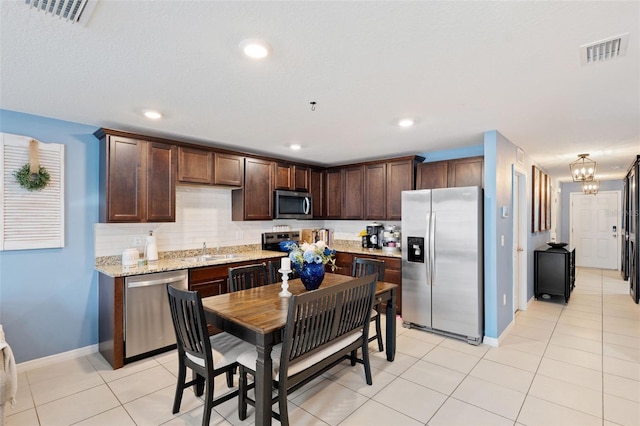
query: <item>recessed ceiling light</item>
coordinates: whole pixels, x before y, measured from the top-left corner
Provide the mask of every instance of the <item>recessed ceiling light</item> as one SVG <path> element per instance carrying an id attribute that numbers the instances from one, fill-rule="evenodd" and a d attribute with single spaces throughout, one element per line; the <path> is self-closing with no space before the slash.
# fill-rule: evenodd
<path id="1" fill-rule="evenodd" d="M 161 118 L 162 116 L 162 114 L 161 113 L 156 111 L 149 110 L 144 112 L 144 116 L 150 119 L 156 120 Z"/>
<path id="2" fill-rule="evenodd" d="M 261 40 L 255 39 L 247 39 L 240 42 L 240 47 L 245 55 L 251 58 L 256 59 L 261 59 L 267 57 L 271 49 L 269 44 Z"/>
<path id="3" fill-rule="evenodd" d="M 414 124 L 414 120 L 409 118 L 406 118 L 399 120 L 398 124 L 400 127 L 404 127 L 404 128 L 413 126 Z"/>
<path id="4" fill-rule="evenodd" d="M 300 150 L 302 148 L 300 144 L 291 144 L 290 147 L 290 149 L 295 150 Z"/>

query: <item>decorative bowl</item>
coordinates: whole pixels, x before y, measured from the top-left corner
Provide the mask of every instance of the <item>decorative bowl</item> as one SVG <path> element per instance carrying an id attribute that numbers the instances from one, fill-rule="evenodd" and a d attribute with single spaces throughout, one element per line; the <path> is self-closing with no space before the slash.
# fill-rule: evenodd
<path id="1" fill-rule="evenodd" d="M 553 248 L 562 248 L 568 245 L 568 243 L 562 242 L 548 242 L 547 244 Z"/>

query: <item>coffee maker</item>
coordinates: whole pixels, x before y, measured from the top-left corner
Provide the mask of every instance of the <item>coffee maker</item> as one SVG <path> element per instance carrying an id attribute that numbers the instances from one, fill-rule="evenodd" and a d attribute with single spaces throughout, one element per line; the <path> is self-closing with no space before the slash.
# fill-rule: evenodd
<path id="1" fill-rule="evenodd" d="M 382 248 L 383 242 L 384 226 L 380 223 L 375 222 L 366 226 L 366 230 L 367 234 L 366 238 L 367 242 L 367 248 L 378 249 Z"/>

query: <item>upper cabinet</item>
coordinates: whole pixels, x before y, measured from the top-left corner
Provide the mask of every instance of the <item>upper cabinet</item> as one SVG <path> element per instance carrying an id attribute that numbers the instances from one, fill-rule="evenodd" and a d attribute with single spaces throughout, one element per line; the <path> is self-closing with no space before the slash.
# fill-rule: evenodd
<path id="1" fill-rule="evenodd" d="M 223 185 L 239 187 L 243 185 L 244 165 L 244 157 L 230 153 L 214 152 L 214 185 Z"/>
<path id="2" fill-rule="evenodd" d="M 324 190 L 325 186 L 324 171 L 317 169 L 309 169 L 309 191 L 312 195 L 312 215 L 314 219 L 325 217 L 325 209 L 326 203 Z"/>
<path id="3" fill-rule="evenodd" d="M 294 190 L 298 191 L 311 192 L 311 169 L 308 167 L 296 165 L 294 168 Z"/>
<path id="4" fill-rule="evenodd" d="M 309 192 L 310 190 L 310 171 L 309 167 L 290 164 L 283 162 L 274 162 L 274 190 L 287 190 Z"/>
<path id="5" fill-rule="evenodd" d="M 177 148 L 173 145 L 157 142 L 146 141 L 109 133 L 101 130 L 95 134 L 101 139 L 100 162 L 100 222 L 168 222 L 175 221 L 175 185 L 177 165 Z"/>
<path id="6" fill-rule="evenodd" d="M 343 192 L 342 194 L 343 204 L 342 219 L 362 219 L 364 216 L 364 166 L 350 166 L 342 169 L 343 177 Z"/>
<path id="7" fill-rule="evenodd" d="M 236 221 L 249 220 L 273 220 L 274 163 L 270 161 L 248 157 L 245 158 L 244 177 L 244 184 L 242 189 L 237 189 L 232 191 L 232 220 Z"/>
<path id="8" fill-rule="evenodd" d="M 375 220 L 382 220 L 386 219 L 387 207 L 386 203 L 387 185 L 387 178 L 386 173 L 387 167 L 386 163 L 367 164 L 364 169 L 365 173 L 365 189 L 363 194 L 364 210 L 364 219 Z"/>
<path id="9" fill-rule="evenodd" d="M 483 188 L 484 178 L 484 157 L 480 156 L 452 160 L 418 164 L 417 168 L 416 189 L 430 189 L 448 187 L 479 186 Z"/>
<path id="10" fill-rule="evenodd" d="M 333 169 L 330 169 L 325 172 L 325 179 L 324 202 L 325 202 L 324 217 L 330 219 L 340 219 L 342 215 L 342 195 L 343 191 L 342 186 L 342 182 L 343 182 L 341 169 L 337 168 Z"/>
<path id="11" fill-rule="evenodd" d="M 213 167 L 214 169 L 213 156 L 213 151 L 180 146 L 178 149 L 178 182 L 191 183 L 213 184 Z"/>
<path id="12" fill-rule="evenodd" d="M 178 147 L 178 182 L 183 183 L 190 183 L 212 185 L 219 185 L 241 187 L 243 180 L 243 157 L 237 155 L 210 150 L 183 146 Z"/>
<path id="13" fill-rule="evenodd" d="M 424 158 L 413 156 L 412 157 L 388 161 L 386 164 L 386 220 L 401 220 L 401 192 L 407 190 L 413 190 L 415 187 L 415 175 L 416 165 L 420 163 Z"/>

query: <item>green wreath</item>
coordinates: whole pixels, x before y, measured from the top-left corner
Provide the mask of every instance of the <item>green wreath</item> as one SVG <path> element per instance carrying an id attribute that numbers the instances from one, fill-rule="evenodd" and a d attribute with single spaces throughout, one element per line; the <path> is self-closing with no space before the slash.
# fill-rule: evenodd
<path id="1" fill-rule="evenodd" d="M 30 164 L 25 164 L 22 168 L 14 172 L 15 177 L 17 182 L 24 188 L 30 191 L 42 190 L 48 185 L 50 178 L 49 173 L 44 166 L 39 166 L 39 170 L 37 174 L 30 174 Z"/>

